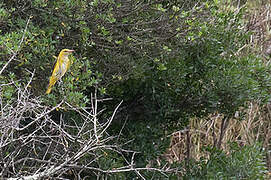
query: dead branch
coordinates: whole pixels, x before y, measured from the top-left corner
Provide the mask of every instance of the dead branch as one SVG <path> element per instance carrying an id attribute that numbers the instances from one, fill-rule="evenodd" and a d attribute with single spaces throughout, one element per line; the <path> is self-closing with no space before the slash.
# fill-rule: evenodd
<path id="1" fill-rule="evenodd" d="M 52 178 L 61 177 L 71 171 L 77 171 L 77 177 L 81 177 L 84 171 L 91 172 L 92 177 L 99 173 L 110 174 L 117 173 L 134 172 L 142 179 L 147 179 L 143 176 L 142 171 L 156 171 L 166 176 L 166 173 L 174 170 L 154 168 L 144 168 L 136 167 L 134 159 L 137 152 L 121 149 L 121 144 L 117 144 L 112 141 L 116 138 L 110 135 L 107 131 L 120 107 L 122 102 L 118 104 L 110 117 L 100 121 L 101 115 L 104 110 L 99 108 L 99 104 L 104 101 L 97 98 L 96 90 L 92 96 L 91 101 L 91 107 L 81 108 L 83 107 L 75 107 L 63 100 L 54 107 L 45 106 L 40 97 L 35 97 L 30 93 L 29 86 L 34 76 L 33 72 L 28 83 L 24 86 L 18 85 L 14 82 L 10 84 L 16 88 L 16 97 L 10 102 L 5 102 L 2 95 L 0 94 L 1 109 L 0 126 L 0 179 L 19 180 L 19 179 L 32 180 L 44 178 Z M 112 169 L 103 169 L 99 164 L 99 159 L 106 156 L 107 152 L 118 153 L 120 158 L 124 158 L 126 165 Z M 58 112 L 61 114 L 59 119 L 52 118 L 52 113 L 63 106 L 69 107 L 68 110 L 78 114 L 78 119 L 70 119 L 66 117 L 64 113 Z M 132 158 L 128 161 L 122 153 L 132 153 Z"/>

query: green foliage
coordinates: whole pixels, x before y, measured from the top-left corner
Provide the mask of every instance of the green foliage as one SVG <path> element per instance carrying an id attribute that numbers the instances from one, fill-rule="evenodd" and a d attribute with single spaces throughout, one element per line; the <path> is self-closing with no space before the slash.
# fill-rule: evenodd
<path id="1" fill-rule="evenodd" d="M 140 97 L 144 99 L 147 113 L 154 112 L 161 117 L 175 121 L 179 120 L 184 121 L 187 116 L 198 116 L 207 115 L 213 112 L 218 112 L 231 115 L 235 112 L 248 101 L 256 99 L 263 102 L 270 98 L 268 91 L 270 87 L 270 77 L 268 74 L 269 68 L 264 64 L 260 58 L 255 55 L 246 55 L 240 52 L 246 45 L 248 34 L 240 28 L 244 26 L 243 16 L 244 8 L 237 12 L 231 10 L 225 11 L 220 11 L 216 5 L 206 4 L 205 8 L 198 9 L 193 15 L 188 12 L 183 12 L 177 17 L 190 17 L 182 20 L 182 25 L 188 29 L 185 34 L 182 30 L 173 38 L 165 42 L 162 46 L 163 53 L 158 57 L 153 55 L 151 60 L 145 60 L 143 64 L 138 63 L 130 79 L 122 82 L 111 87 L 112 94 L 123 99 Z M 199 18 L 193 18 L 189 16 L 196 16 Z"/>
<path id="2" fill-rule="evenodd" d="M 0 76 L 1 90 L 4 93 L 1 93 L 1 97 L 3 102 L 1 103 L 6 104 L 10 104 L 14 102 L 15 101 L 14 96 L 16 90 L 16 86 L 14 86 L 14 84 L 18 86 L 19 84 L 14 81 L 14 75 L 15 74 L 11 73 L 6 77 L 4 76 Z"/>
<path id="3" fill-rule="evenodd" d="M 266 90 L 259 84 L 259 80 L 265 82 L 264 87 L 269 87 L 265 68 L 260 59 L 252 55 L 246 56 L 238 51 L 246 44 L 248 34 L 241 29 L 244 25 L 243 16 L 244 8 L 238 11 L 230 10 L 221 11 L 218 7 L 219 3 L 206 2 L 203 6 L 193 9 L 185 9 L 183 5 L 188 2 L 184 1 L 157 3 L 149 4 L 145 2 L 137 7 L 136 2 L 94 1 L 90 3 L 82 1 L 45 1 L 37 0 L 32 3 L 28 1 L 24 4 L 17 3 L 15 0 L 4 2 L 1 7 L 1 13 L 6 27 L 13 27 L 2 32 L 1 43 L 3 47 L 2 55 L 9 55 L 18 50 L 26 23 L 30 17 L 30 22 L 25 33 L 25 37 L 18 55 L 18 61 L 15 61 L 9 66 L 18 80 L 26 74 L 26 70 L 37 70 L 32 86 L 36 94 L 43 94 L 48 83 L 48 79 L 52 70 L 54 58 L 63 47 L 75 49 L 76 62 L 71 72 L 75 75 L 68 75 L 63 79 L 64 85 L 61 89 L 65 89 L 64 94 L 59 91 L 49 99 L 58 102 L 66 92 L 73 92 L 70 99 L 77 99 L 74 103 L 80 103 L 86 96 L 81 94 L 100 79 L 92 73 L 97 71 L 102 73 L 104 81 L 102 83 L 111 97 L 119 97 L 115 99 L 133 99 L 138 97 L 138 88 L 143 88 L 140 92 L 153 112 L 171 119 L 194 115 L 199 116 L 215 111 L 229 114 L 233 113 L 248 100 L 261 98 L 268 99 Z M 138 81 L 129 88 L 129 81 Z M 260 71 L 256 72 L 251 69 L 258 66 Z M 164 17 L 161 21 L 157 21 L 157 17 Z M 132 92 L 127 92 L 127 89 L 131 89 Z M 9 16 L 12 10 L 13 16 Z M 105 88 L 101 88 L 104 94 Z M 125 8 L 131 13 L 127 13 Z"/>
<path id="4" fill-rule="evenodd" d="M 241 147 L 236 144 L 238 143 L 232 143 L 230 152 L 227 154 L 223 151 L 211 148 L 205 149 L 210 153 L 210 157 L 207 160 L 203 159 L 199 162 L 195 162 L 191 164 L 190 168 L 190 173 L 184 179 L 265 179 L 268 172 L 264 161 L 265 157 L 265 153 L 262 149 L 262 147 L 259 143 L 251 146 L 245 146 Z"/>

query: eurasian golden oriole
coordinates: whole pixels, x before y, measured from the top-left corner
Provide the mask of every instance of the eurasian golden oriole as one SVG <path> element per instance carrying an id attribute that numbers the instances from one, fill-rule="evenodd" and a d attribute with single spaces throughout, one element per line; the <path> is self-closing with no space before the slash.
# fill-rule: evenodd
<path id="1" fill-rule="evenodd" d="M 67 49 L 63 49 L 59 54 L 57 60 L 56 65 L 55 63 L 54 69 L 50 78 L 50 79 L 47 91 L 46 90 L 46 94 L 49 94 L 51 92 L 52 88 L 56 82 L 57 81 L 63 77 L 66 72 L 69 68 L 71 63 L 69 57 L 69 56 L 74 50 Z"/>

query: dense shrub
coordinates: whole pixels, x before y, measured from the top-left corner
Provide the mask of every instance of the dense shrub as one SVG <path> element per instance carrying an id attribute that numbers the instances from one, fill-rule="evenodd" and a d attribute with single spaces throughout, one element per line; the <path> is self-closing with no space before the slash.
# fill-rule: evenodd
<path id="1" fill-rule="evenodd" d="M 265 156 L 265 152 L 261 149 L 261 145 L 257 144 L 250 146 L 239 147 L 236 143 L 232 143 L 231 150 L 229 154 L 227 154 L 223 151 L 212 148 L 205 148 L 211 154 L 208 160 L 204 159 L 200 162 L 195 162 L 191 163 L 191 170 L 184 179 L 266 179 L 267 175 L 267 169 L 264 162 Z"/>
<path id="2" fill-rule="evenodd" d="M 213 111 L 218 111 L 231 114 L 247 100 L 258 98 L 266 98 L 267 93 L 263 87 L 269 86 L 266 71 L 260 59 L 252 55 L 243 55 L 243 51 L 248 35 L 245 31 L 242 17 L 244 10 L 219 9 L 218 2 L 203 2 L 194 7 L 193 1 L 178 1 L 170 2 L 148 1 L 144 2 L 136 1 L 94 1 L 90 2 L 76 1 L 18 1 L 4 1 L 1 5 L 1 42 L 2 46 L 1 56 L 4 62 L 17 51 L 16 61 L 12 61 L 8 67 L 9 71 L 14 73 L 16 79 L 20 79 L 35 69 L 36 75 L 33 80 L 32 87 L 36 94 L 43 94 L 54 62 L 54 56 L 64 47 L 76 49 L 75 62 L 71 70 L 71 74 L 64 78 L 64 84 L 62 88 L 69 98 L 78 104 L 87 101 L 85 96 L 88 88 L 98 83 L 103 74 L 103 81 L 102 86 L 107 88 L 110 95 L 122 99 L 133 100 L 139 97 L 143 98 L 148 107 L 153 107 L 146 112 L 152 111 L 175 120 L 182 116 L 206 114 Z M 58 92 L 50 97 L 50 101 L 59 99 L 64 93 Z M 106 92 L 104 88 L 100 88 L 102 92 Z M 23 42 L 19 43 L 23 36 Z"/>
<path id="3" fill-rule="evenodd" d="M 130 138 L 134 138 L 138 141 L 129 146 L 136 146 L 137 150 L 143 149 L 143 158 L 135 158 L 138 163 L 147 164 L 143 161 L 159 155 L 165 148 L 167 141 L 158 141 L 166 134 L 172 130 L 187 125 L 190 117 L 197 116 L 205 116 L 213 112 L 222 113 L 226 116 L 231 116 L 249 101 L 255 101 L 264 102 L 270 98 L 269 92 L 270 84 L 269 66 L 264 64 L 261 58 L 251 52 L 247 43 L 250 34 L 245 30 L 243 15 L 246 8 L 236 9 L 227 7 L 219 1 L 192 1 L 186 0 L 164 1 L 155 1 L 95 0 L 91 1 L 65 0 L 54 1 L 34 0 L 3 0 L 0 4 L 0 78 L 2 102 L 10 104 L 16 103 L 17 97 L 16 90 L 19 86 L 30 88 L 34 96 L 41 96 L 43 104 L 50 106 L 54 106 L 63 101 L 78 107 L 85 107 L 89 105 L 94 89 L 98 89 L 102 96 L 114 97 L 112 102 L 103 105 L 108 109 L 108 114 L 100 114 L 103 118 L 113 113 L 113 105 L 124 100 L 121 112 L 117 117 L 117 121 L 112 127 L 110 133 L 115 134 L 121 132 L 125 135 L 119 139 L 125 142 Z M 44 95 L 50 74 L 57 54 L 63 48 L 75 49 L 71 70 L 62 79 L 62 83 L 57 84 L 50 95 Z M 60 107 L 65 111 L 61 112 L 53 111 L 53 115 L 74 113 L 72 109 L 67 108 L 67 104 Z M 133 128 L 125 129 L 124 120 L 130 121 L 126 123 Z M 107 157 L 105 162 L 111 165 Z M 27 83 L 31 77 L 31 85 Z M 155 147 L 160 147 L 156 152 Z M 154 142 L 155 146 L 149 145 Z"/>

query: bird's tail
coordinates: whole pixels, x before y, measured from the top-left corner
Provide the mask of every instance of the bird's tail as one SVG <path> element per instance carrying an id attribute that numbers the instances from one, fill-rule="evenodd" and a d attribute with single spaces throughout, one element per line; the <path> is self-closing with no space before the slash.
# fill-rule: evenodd
<path id="1" fill-rule="evenodd" d="M 46 94 L 49 94 L 50 93 L 52 88 L 50 87 L 48 87 L 46 91 Z"/>
<path id="2" fill-rule="evenodd" d="M 46 93 L 47 94 L 49 94 L 51 92 L 52 88 L 56 82 L 57 80 L 56 76 L 52 76 L 51 75 L 50 80 Z"/>

